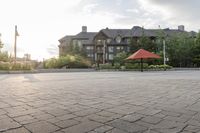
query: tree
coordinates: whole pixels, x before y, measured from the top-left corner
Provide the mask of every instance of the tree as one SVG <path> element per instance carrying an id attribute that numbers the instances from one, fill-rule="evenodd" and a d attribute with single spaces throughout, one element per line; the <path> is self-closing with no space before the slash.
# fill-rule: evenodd
<path id="1" fill-rule="evenodd" d="M 123 52 L 119 53 L 115 56 L 113 60 L 114 60 L 114 63 L 119 63 L 120 65 L 124 65 L 125 61 L 125 60 L 127 57 L 127 53 Z"/>
<path id="2" fill-rule="evenodd" d="M 153 38 L 145 35 L 144 29 L 142 29 L 142 36 L 140 37 L 131 38 L 131 41 L 129 45 L 130 49 L 130 53 L 133 53 L 142 48 L 143 49 L 153 52 L 157 52 L 157 47 L 155 41 L 156 38 Z"/>
<path id="3" fill-rule="evenodd" d="M 193 59 L 194 64 L 196 67 L 200 67 L 200 31 L 197 35 L 197 38 L 195 39 L 193 48 L 192 49 L 193 57 L 192 61 Z"/>
<path id="4" fill-rule="evenodd" d="M 2 49 L 4 44 L 2 43 L 1 38 L 1 32 L 0 35 L 0 51 L 1 53 L 1 49 Z"/>
<path id="5" fill-rule="evenodd" d="M 166 43 L 167 44 L 166 49 L 167 54 L 169 58 L 169 64 L 176 67 L 189 67 L 193 66 L 193 60 L 192 62 L 193 54 L 194 38 L 189 37 L 187 34 L 178 34 L 171 37 L 169 38 Z"/>

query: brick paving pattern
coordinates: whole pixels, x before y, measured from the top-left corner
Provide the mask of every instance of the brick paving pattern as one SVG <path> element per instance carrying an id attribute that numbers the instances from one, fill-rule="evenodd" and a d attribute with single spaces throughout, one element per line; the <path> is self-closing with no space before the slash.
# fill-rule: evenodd
<path id="1" fill-rule="evenodd" d="M 20 74 L 0 75 L 0 132 L 7 133 L 196 133 L 200 132 L 200 71 L 171 71 L 167 72 L 146 72 L 142 73 L 138 72 L 88 72 L 66 73 L 32 74 Z"/>

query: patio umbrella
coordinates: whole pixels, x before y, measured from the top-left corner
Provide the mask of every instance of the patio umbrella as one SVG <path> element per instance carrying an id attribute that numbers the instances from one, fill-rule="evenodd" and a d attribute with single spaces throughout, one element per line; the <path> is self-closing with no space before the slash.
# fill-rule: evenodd
<path id="1" fill-rule="evenodd" d="M 160 56 L 150 52 L 143 49 L 140 49 L 127 58 L 125 59 L 130 60 L 135 60 L 140 59 L 141 63 L 141 72 L 143 72 L 143 59 L 154 58 L 160 58 Z"/>

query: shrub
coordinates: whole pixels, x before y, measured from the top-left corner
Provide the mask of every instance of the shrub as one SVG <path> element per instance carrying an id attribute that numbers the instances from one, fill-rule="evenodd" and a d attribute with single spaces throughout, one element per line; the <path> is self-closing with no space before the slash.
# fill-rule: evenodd
<path id="1" fill-rule="evenodd" d="M 101 69 L 113 69 L 115 67 L 111 65 L 113 64 L 107 64 L 109 63 L 105 64 L 100 64 L 99 67 Z"/>
<path id="2" fill-rule="evenodd" d="M 62 67 L 70 68 L 86 68 L 91 67 L 91 62 L 87 59 L 81 56 L 77 55 L 65 55 L 67 56 L 63 56 L 58 58 L 53 58 L 45 61 L 44 64 L 45 64 L 44 67 L 48 69 L 49 68 L 64 68 Z"/>
<path id="3" fill-rule="evenodd" d="M 9 57 L 8 52 L 0 52 L 0 61 L 8 62 L 9 61 Z"/>
<path id="4" fill-rule="evenodd" d="M 171 69 L 172 67 L 173 66 L 165 65 L 151 65 L 147 68 L 152 69 L 157 69 L 160 70 L 158 69 L 162 70 Z"/>
<path id="5" fill-rule="evenodd" d="M 121 65 L 119 63 L 115 63 L 114 65 L 114 69 L 121 69 Z"/>
<path id="6" fill-rule="evenodd" d="M 125 61 L 125 60 L 127 57 L 127 53 L 123 52 L 119 53 L 114 57 L 114 63 L 117 63 L 121 65 L 124 65 Z"/>
<path id="7" fill-rule="evenodd" d="M 140 69 L 141 67 L 140 63 L 125 63 L 126 70 L 127 69 Z M 143 63 L 143 68 L 146 69 L 148 68 L 148 64 L 147 63 Z"/>
<path id="8" fill-rule="evenodd" d="M 0 62 L 0 70 L 9 70 L 10 68 L 10 64 L 7 62 Z"/>
<path id="9" fill-rule="evenodd" d="M 27 63 L 13 62 L 0 62 L 0 70 L 31 70 L 33 68 L 32 65 L 33 64 Z"/>

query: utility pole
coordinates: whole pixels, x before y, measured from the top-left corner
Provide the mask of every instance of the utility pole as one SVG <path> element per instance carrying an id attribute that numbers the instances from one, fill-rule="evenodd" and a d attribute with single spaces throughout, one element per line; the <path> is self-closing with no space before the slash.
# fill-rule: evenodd
<path id="1" fill-rule="evenodd" d="M 17 26 L 15 24 L 15 34 L 14 47 L 14 59 L 16 63 L 17 53 L 17 36 L 19 36 L 17 29 Z"/>
<path id="2" fill-rule="evenodd" d="M 166 65 L 166 52 L 165 43 L 165 39 L 163 39 L 163 55 L 164 61 L 163 59 L 163 64 Z"/>

